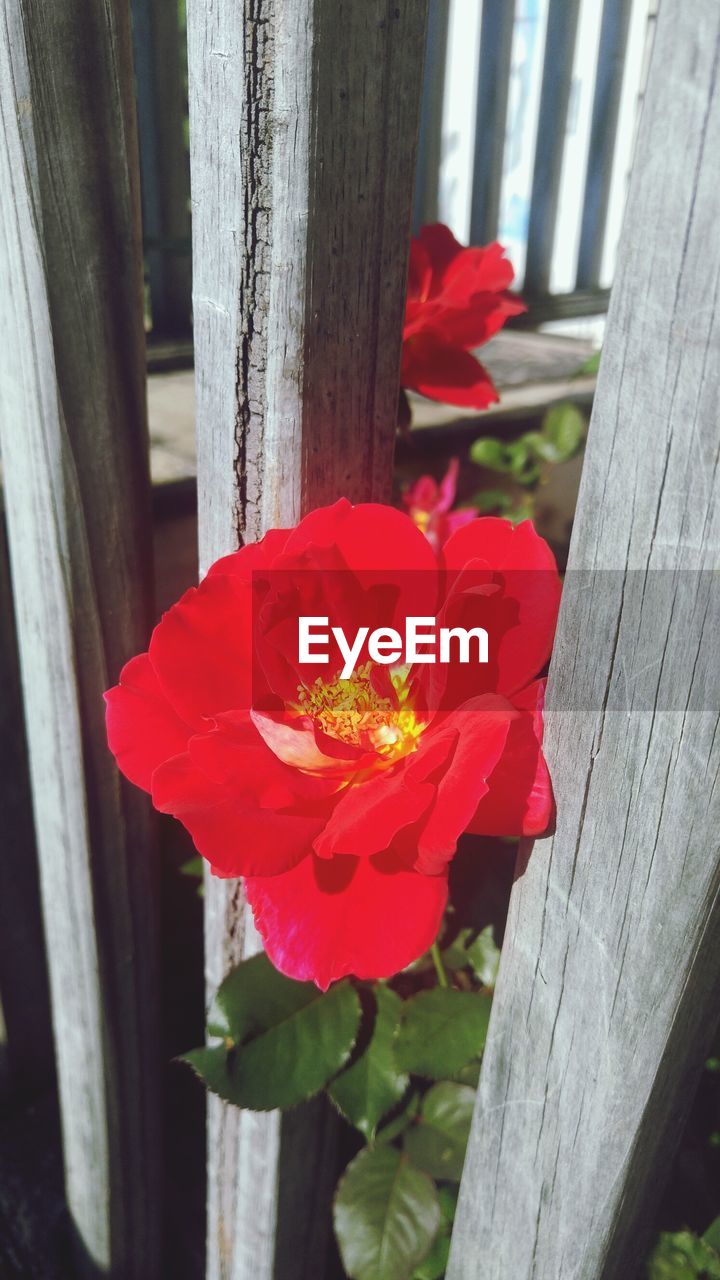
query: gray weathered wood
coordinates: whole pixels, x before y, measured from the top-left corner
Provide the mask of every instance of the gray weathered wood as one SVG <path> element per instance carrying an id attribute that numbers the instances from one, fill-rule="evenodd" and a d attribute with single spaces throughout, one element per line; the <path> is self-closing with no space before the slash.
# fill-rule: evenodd
<path id="1" fill-rule="evenodd" d="M 524 284 L 525 292 L 531 295 L 543 295 L 549 291 L 551 263 L 555 232 L 572 81 L 573 62 L 580 7 L 579 0 L 549 0 L 545 51 L 527 237 L 527 253 Z"/>
<path id="2" fill-rule="evenodd" d="M 61 1102 L 67 1195 L 81 1272 L 145 1280 L 157 1273 L 159 1205 L 157 1132 L 160 1107 L 155 1087 L 152 848 L 147 799 L 122 783 L 105 742 L 102 692 L 115 680 L 122 663 L 146 642 L 149 617 L 148 481 L 136 148 L 128 5 L 68 0 L 1 0 L 0 22 L 0 418 L 6 501 L 30 758 Z"/>
<path id="3" fill-rule="evenodd" d="M 418 152 L 413 211 L 413 231 L 418 232 L 423 225 L 437 223 L 439 215 L 439 188 L 442 153 L 442 133 L 450 6 L 450 0 L 435 0 L 428 8 L 428 14 L 418 144 Z"/>
<path id="4" fill-rule="evenodd" d="M 7 1023 L 5 1053 L 0 1033 L 0 1096 L 4 1085 L 11 1097 L 31 1097 L 53 1084 L 54 1068 L 46 958 L 41 919 L 37 860 L 20 675 L 4 512 L 0 511 L 0 738 L 0 828 L 2 832 L 0 914 L 0 1024 Z M 3 1080 L 2 1059 L 6 1059 L 7 1074 Z"/>
<path id="5" fill-rule="evenodd" d="M 132 0 L 133 46 L 136 78 L 143 216 L 143 231 L 149 280 L 153 342 L 172 334 L 185 335 L 189 331 L 191 319 L 191 297 L 189 169 L 183 129 L 184 97 L 183 75 L 184 45 L 176 0 Z"/>
<path id="6" fill-rule="evenodd" d="M 418 0 L 371 0 L 359 6 L 347 0 L 221 0 L 213 6 L 191 0 L 188 6 L 199 496 L 201 567 L 270 527 L 295 523 L 302 511 L 345 495 L 355 500 L 389 496 L 397 404 L 401 330 L 417 133 L 426 5 Z M 208 1280 L 267 1280 L 273 1270 L 280 1129 L 277 1117 L 242 1114 L 209 1100 Z M 238 884 L 206 881 L 206 969 L 209 992 L 255 940 Z M 291 1276 L 322 1276 L 322 1257 L 306 1254 Z M 319 1186 L 314 1213 L 321 1212 L 329 1187 Z"/>
<path id="7" fill-rule="evenodd" d="M 716 1021 L 720 957 L 720 827 L 717 639 L 720 538 L 717 467 L 720 450 L 720 241 L 717 235 L 717 174 L 720 167 L 720 10 L 714 0 L 663 0 L 632 179 L 550 682 L 546 746 L 558 804 L 557 834 L 521 852 L 452 1246 L 448 1280 L 600 1280 L 622 1280 L 635 1274 L 647 1223 L 692 1095 L 692 1083 Z"/>
<path id="8" fill-rule="evenodd" d="M 503 0 L 483 0 L 475 123 L 475 135 L 470 222 L 470 244 L 485 244 L 497 238 L 505 147 L 515 9 Z"/>

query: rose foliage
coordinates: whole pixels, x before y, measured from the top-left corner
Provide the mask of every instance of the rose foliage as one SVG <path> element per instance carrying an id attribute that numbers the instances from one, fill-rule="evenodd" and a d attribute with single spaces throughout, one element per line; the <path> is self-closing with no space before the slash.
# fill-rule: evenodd
<path id="1" fill-rule="evenodd" d="M 436 552 L 407 514 L 379 505 L 352 506 L 345 500 L 311 513 L 293 530 L 276 531 L 214 564 L 199 587 L 189 590 L 156 626 L 147 652 L 129 661 L 107 698 L 108 742 L 124 775 L 151 794 L 156 808 L 180 820 L 217 876 L 245 878 L 246 892 L 270 959 L 283 974 L 324 987 L 347 974 L 370 980 L 395 974 L 430 948 L 438 932 L 447 898 L 448 868 L 461 833 L 513 835 L 542 833 L 552 819 L 551 787 L 541 750 L 543 682 L 537 679 L 550 653 L 560 586 L 552 554 L 529 522 L 514 527 L 499 518 L 482 518 L 463 525 Z M 406 617 L 436 618 L 438 626 L 487 629 L 489 662 L 381 666 L 362 653 L 350 679 L 339 679 L 344 660 L 332 641 L 327 664 L 298 661 L 298 618 L 326 617 L 352 639 L 360 627 L 391 627 L 404 634 Z"/>

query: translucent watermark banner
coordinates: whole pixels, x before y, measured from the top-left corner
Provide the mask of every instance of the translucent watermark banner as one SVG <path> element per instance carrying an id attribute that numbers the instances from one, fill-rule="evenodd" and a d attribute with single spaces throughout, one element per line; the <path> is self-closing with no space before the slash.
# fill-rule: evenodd
<path id="1" fill-rule="evenodd" d="M 248 643 L 252 656 L 251 709 L 262 712 L 293 711 L 331 727 L 346 711 L 371 717 L 393 705 L 412 706 L 421 718 L 456 710 L 480 696 L 512 697 L 547 671 L 553 640 L 563 657 L 554 666 L 545 704 L 548 711 L 608 709 L 626 712 L 671 710 L 720 712 L 720 575 L 717 571 L 619 570 L 572 571 L 562 582 L 562 622 L 555 635 L 561 583 L 552 570 L 488 568 L 478 562 L 456 573 L 388 569 L 337 570 L 328 552 L 329 568 L 253 571 Z"/>

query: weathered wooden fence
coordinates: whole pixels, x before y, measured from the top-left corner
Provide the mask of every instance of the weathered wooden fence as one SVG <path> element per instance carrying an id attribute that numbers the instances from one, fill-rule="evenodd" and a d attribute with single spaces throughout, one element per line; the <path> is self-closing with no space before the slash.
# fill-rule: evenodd
<path id="1" fill-rule="evenodd" d="M 720 523 L 716 466 L 720 448 L 720 325 L 717 312 L 720 242 L 716 233 L 720 132 L 720 12 L 713 0 L 662 3 L 573 536 L 548 698 L 547 751 L 558 802 L 557 834 L 520 855 L 454 1236 L 448 1279 L 623 1280 L 636 1274 L 648 1221 L 694 1091 L 692 1084 L 717 1023 L 720 970 L 720 759 L 718 655 Z"/>
<path id="2" fill-rule="evenodd" d="M 627 63 L 636 16 L 650 32 L 648 17 L 658 0 L 596 0 L 602 10 L 586 172 L 578 174 L 575 195 L 566 191 L 564 198 L 574 201 L 581 226 L 576 278 L 569 292 L 558 292 L 550 280 L 553 249 L 558 233 L 558 208 L 564 155 L 575 126 L 578 84 L 574 64 L 579 32 L 580 0 L 551 0 L 545 33 L 541 4 L 525 11 L 506 0 L 482 0 L 477 53 L 477 89 L 473 102 L 468 95 L 467 128 L 474 113 L 476 122 L 470 179 L 470 242 L 487 243 L 499 235 L 502 185 L 509 154 L 518 145 L 513 133 L 514 112 L 529 93 L 530 67 L 524 69 L 524 88 L 511 93 L 511 81 L 521 73 L 513 58 L 523 23 L 543 42 L 541 112 L 526 107 L 523 130 L 538 132 L 530 195 L 526 296 L 532 295 L 530 319 L 599 314 L 607 309 L 608 291 L 602 268 L 606 244 L 611 193 L 625 178 L 625 160 L 616 151 L 624 79 L 629 75 L 634 86 L 639 69 L 632 58 L 632 74 Z M 186 51 L 180 9 L 175 0 L 131 0 L 137 85 L 145 251 L 153 344 L 191 337 L 189 179 L 184 132 L 184 95 L 181 70 Z M 444 112 L 445 89 L 456 73 L 448 52 L 451 0 L 433 0 L 429 6 L 413 221 L 415 227 L 438 220 L 443 153 L 458 143 L 448 135 Z M 456 5 L 456 11 L 473 32 L 472 4 Z"/>
<path id="3" fill-rule="evenodd" d="M 521 855 L 448 1276 L 525 1280 L 623 1280 L 631 1275 L 644 1224 L 710 1031 L 720 968 L 717 641 L 712 575 L 717 566 L 718 367 L 716 181 L 720 151 L 720 14 L 713 0 L 664 0 L 551 679 L 548 745 L 560 809 L 557 834 Z M 0 428 L 62 1114 L 67 1193 L 79 1274 L 152 1280 L 159 1272 L 160 1210 L 152 837 L 146 800 L 122 786 L 103 740 L 101 692 L 148 636 L 149 553 L 138 194 L 128 4 L 0 0 Z M 388 497 L 396 417 L 401 326 L 425 32 L 425 5 L 418 0 L 190 0 L 188 11 L 201 564 L 341 493 L 355 499 Z M 328 1268 L 328 1195 L 336 1174 L 332 1115 L 316 1103 L 279 1122 L 209 1102 L 207 1280 L 323 1280 Z M 257 943 L 238 886 L 206 882 L 207 990 Z M 636 664 L 661 636 L 664 655 L 645 672 Z"/>
<path id="4" fill-rule="evenodd" d="M 201 566 L 270 528 L 294 523 L 305 510 L 345 495 L 355 500 L 389 498 L 397 411 L 400 347 L 421 81 L 425 4 L 416 0 L 371 0 L 360 6 L 344 0 L 291 0 L 274 3 L 189 0 L 188 19 L 193 214 L 195 351 L 198 416 L 198 484 Z M 209 1099 L 208 1277 L 263 1280 L 272 1276 L 281 1142 L 278 1117 L 247 1115 Z M 300 1165 L 297 1179 L 284 1189 L 295 1230 L 281 1247 L 285 1277 L 319 1276 L 329 1237 L 329 1196 L 336 1172 L 332 1160 L 331 1116 L 317 1106 L 292 1120 L 293 1142 L 314 1165 L 313 1149 L 326 1147 L 326 1170 L 313 1190 Z M 206 971 L 211 994 L 230 966 L 257 944 L 237 886 L 206 878 Z"/>
<path id="5" fill-rule="evenodd" d="M 106 747 L 102 695 L 120 667 L 146 640 L 149 617 L 149 491 L 144 393 L 140 230 L 129 13 L 123 4 L 4 0 L 0 8 L 0 351 L 0 418 L 6 507 L 24 691 L 62 1116 L 67 1195 L 81 1271 L 148 1280 L 157 1273 L 159 1237 L 158 1133 L 160 1106 L 156 1085 L 154 899 L 150 817 L 145 799 L 121 782 Z"/>

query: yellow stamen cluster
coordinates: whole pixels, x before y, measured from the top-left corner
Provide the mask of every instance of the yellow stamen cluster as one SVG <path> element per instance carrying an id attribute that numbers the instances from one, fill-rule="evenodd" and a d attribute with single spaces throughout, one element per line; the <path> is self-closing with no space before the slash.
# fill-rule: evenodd
<path id="1" fill-rule="evenodd" d="M 298 689 L 298 704 L 302 714 L 310 716 L 324 733 L 344 743 L 376 751 L 382 755 L 394 759 L 415 750 L 424 726 L 407 703 L 406 668 L 399 668 L 390 675 L 398 700 L 381 695 L 372 684 L 371 676 L 372 664 L 368 662 L 357 669 L 349 679 L 337 679 L 326 684 L 319 676 L 309 688 L 301 685 Z"/>

